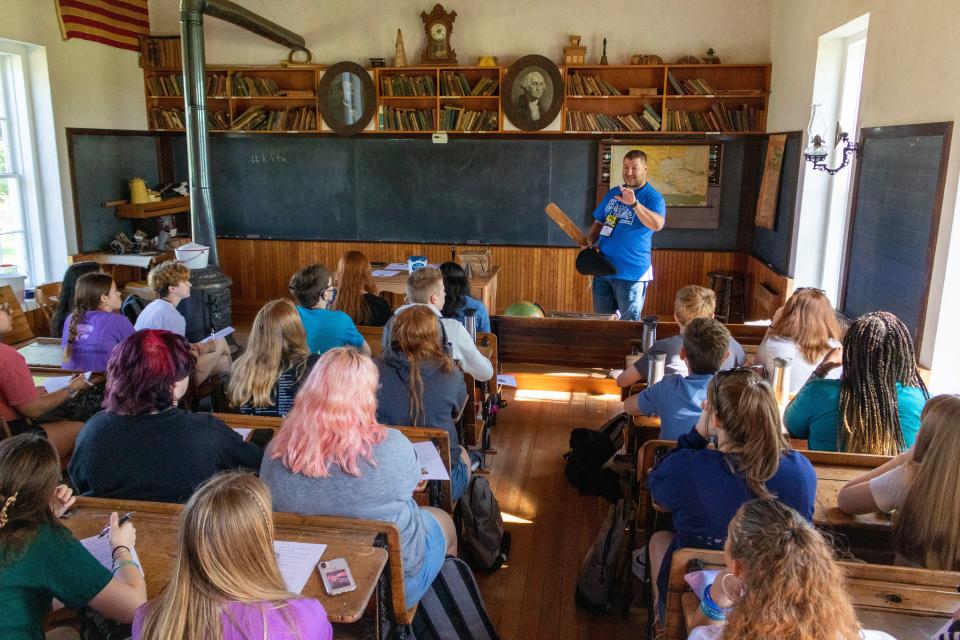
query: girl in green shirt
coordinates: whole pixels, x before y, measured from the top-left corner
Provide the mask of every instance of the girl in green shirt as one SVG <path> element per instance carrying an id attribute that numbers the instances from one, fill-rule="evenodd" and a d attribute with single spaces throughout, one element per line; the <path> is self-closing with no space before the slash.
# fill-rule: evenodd
<path id="1" fill-rule="evenodd" d="M 0 442 L 0 636 L 6 640 L 42 640 L 44 619 L 50 611 L 54 597 L 73 609 L 88 605 L 108 618 L 131 623 L 136 608 L 146 601 L 146 586 L 138 566 L 131 561 L 136 537 L 134 527 L 128 522 L 119 527 L 116 512 L 110 518 L 110 541 L 116 568 L 115 575 L 101 565 L 59 521 L 59 517 L 75 502 L 71 489 L 60 483 L 60 463 L 56 451 L 46 439 L 36 433 L 25 433 Z"/>

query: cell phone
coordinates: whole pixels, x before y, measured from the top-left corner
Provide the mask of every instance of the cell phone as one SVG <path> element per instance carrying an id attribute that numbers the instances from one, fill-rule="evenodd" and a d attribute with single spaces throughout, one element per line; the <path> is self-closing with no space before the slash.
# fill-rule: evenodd
<path id="1" fill-rule="evenodd" d="M 318 562 L 318 569 L 322 580 L 328 594 L 332 596 L 351 591 L 356 590 L 356 584 L 345 558 L 337 558 Z"/>

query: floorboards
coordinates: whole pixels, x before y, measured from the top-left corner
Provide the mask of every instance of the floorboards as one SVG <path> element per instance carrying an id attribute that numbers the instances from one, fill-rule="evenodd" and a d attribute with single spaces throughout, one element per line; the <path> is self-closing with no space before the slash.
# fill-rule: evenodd
<path id="1" fill-rule="evenodd" d="M 595 427 L 622 410 L 618 395 L 593 396 L 574 392 L 517 390 L 504 394 L 509 406 L 499 413 L 492 440 L 499 453 L 490 459 L 491 471 L 489 478 L 512 536 L 512 548 L 507 566 L 491 574 L 478 574 L 478 581 L 491 617 L 503 640 L 598 638 L 613 640 L 642 640 L 645 636 L 642 620 L 626 619 L 616 614 L 594 616 L 577 608 L 573 600 L 579 564 L 590 547 L 610 504 L 601 498 L 581 496 L 564 478 L 564 454 L 568 448 L 569 434 L 574 427 Z"/>

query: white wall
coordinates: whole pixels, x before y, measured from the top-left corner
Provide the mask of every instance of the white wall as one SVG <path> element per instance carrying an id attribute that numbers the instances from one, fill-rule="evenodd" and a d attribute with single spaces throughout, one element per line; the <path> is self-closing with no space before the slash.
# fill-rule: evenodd
<path id="1" fill-rule="evenodd" d="M 960 355 L 960 338 L 949 333 L 947 308 L 941 308 L 941 292 L 960 291 L 960 260 L 953 258 L 953 269 L 947 270 L 950 235 L 959 236 L 953 229 L 960 167 L 960 132 L 956 129 L 960 114 L 960 66 L 956 55 L 960 16 L 956 0 L 923 0 L 916 2 L 895 2 L 891 0 L 775 0 L 772 7 L 771 52 L 773 71 L 768 131 L 805 130 L 812 100 L 818 40 L 820 36 L 867 12 L 870 16 L 860 107 L 860 127 L 946 121 L 955 122 L 927 313 L 921 362 L 930 367 L 938 343 L 934 377 L 947 375 L 947 366 L 955 367 Z M 954 243 L 954 253 L 960 252 L 960 245 Z"/>
<path id="2" fill-rule="evenodd" d="M 59 186 L 55 176 L 43 175 L 44 190 L 53 190 L 44 197 L 44 219 L 50 222 L 46 231 L 51 260 L 49 277 L 57 279 L 65 268 L 67 255 L 76 252 L 73 204 L 65 130 L 69 127 L 120 129 L 146 129 L 146 112 L 143 94 L 143 82 L 136 53 L 78 39 L 62 41 L 54 2 L 35 0 L 0 0 L 0 37 L 45 47 L 57 153 L 56 165 L 59 170 Z M 42 67 L 42 56 L 38 61 L 31 55 L 31 64 Z M 38 131 L 38 138 L 49 137 L 51 131 Z M 51 162 L 41 159 L 41 165 L 51 166 Z M 34 82 L 33 93 L 38 96 L 38 88 Z"/>
<path id="3" fill-rule="evenodd" d="M 588 3 L 581 0 L 472 0 L 468 2 L 442 1 L 445 10 L 458 12 L 451 38 L 460 64 L 475 64 L 477 55 L 498 55 L 502 65 L 525 54 L 538 53 L 559 63 L 570 34 L 580 34 L 587 49 L 587 63 L 598 62 L 604 36 L 608 39 L 608 59 L 611 64 L 627 64 L 632 53 L 655 53 L 671 63 L 682 54 L 700 55 L 712 46 L 724 62 L 768 62 L 770 9 L 769 0 L 726 0 L 718 3 L 701 0 L 596 0 Z M 417 64 L 425 39 L 420 13 L 431 9 L 436 0 L 235 0 L 238 4 L 303 36 L 317 63 L 329 64 L 346 59 L 366 65 L 368 57 L 385 57 L 391 64 L 397 28 L 402 29 L 408 63 Z M 277 63 L 287 52 L 280 46 L 216 19 L 204 20 L 208 63 Z M 177 0 L 150 0 L 151 30 L 156 34 L 179 33 Z"/>

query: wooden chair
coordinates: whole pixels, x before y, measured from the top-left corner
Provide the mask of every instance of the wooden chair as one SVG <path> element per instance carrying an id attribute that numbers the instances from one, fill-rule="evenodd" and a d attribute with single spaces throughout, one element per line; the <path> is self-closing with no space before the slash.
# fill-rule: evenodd
<path id="1" fill-rule="evenodd" d="M 375 358 L 380 356 L 382 353 L 382 347 L 383 327 L 378 327 L 358 326 L 357 329 L 364 338 L 371 349 L 371 356 Z"/>
<path id="2" fill-rule="evenodd" d="M 7 438 L 12 437 L 12 434 L 6 421 L 6 420 L 0 417 L 0 440 Z"/>
<path id="3" fill-rule="evenodd" d="M 448 432 L 443 429 L 426 427 L 396 426 L 390 425 L 390 427 L 399 430 L 413 443 L 429 441 L 433 443 L 437 448 L 448 474 L 451 472 L 450 442 Z M 212 415 L 222 421 L 231 428 L 262 429 L 270 429 L 276 432 L 282 427 L 282 418 L 270 416 L 259 416 L 225 413 L 213 413 Z M 435 480 L 428 483 L 431 487 L 426 494 L 414 494 L 418 502 L 427 502 L 429 506 L 434 506 L 442 509 L 452 514 L 454 507 L 450 480 Z"/>
<path id="4" fill-rule="evenodd" d="M 59 298 L 62 287 L 62 282 L 52 282 L 39 285 L 35 288 L 36 298 L 36 303 L 45 317 L 48 323 L 52 320 L 53 314 L 59 302 Z"/>
<path id="5" fill-rule="evenodd" d="M 960 572 L 934 571 L 913 568 L 875 565 L 844 561 L 839 563 L 846 575 L 848 592 L 863 628 L 884 631 L 897 638 L 929 638 L 951 615 L 957 605 L 957 592 L 960 587 Z M 687 638 L 692 617 L 699 605 L 697 598 L 690 590 L 683 576 L 694 569 L 690 563 L 697 559 L 706 570 L 723 568 L 723 552 L 684 548 L 678 550 L 673 554 L 668 588 L 664 638 L 671 640 L 681 640 Z"/>
<path id="6" fill-rule="evenodd" d="M 30 340 L 34 338 L 34 334 L 18 300 L 15 295 L 11 286 L 5 285 L 0 287 L 0 302 L 6 302 L 9 306 L 13 327 L 11 331 L 2 337 L 4 344 L 13 346 Z"/>

